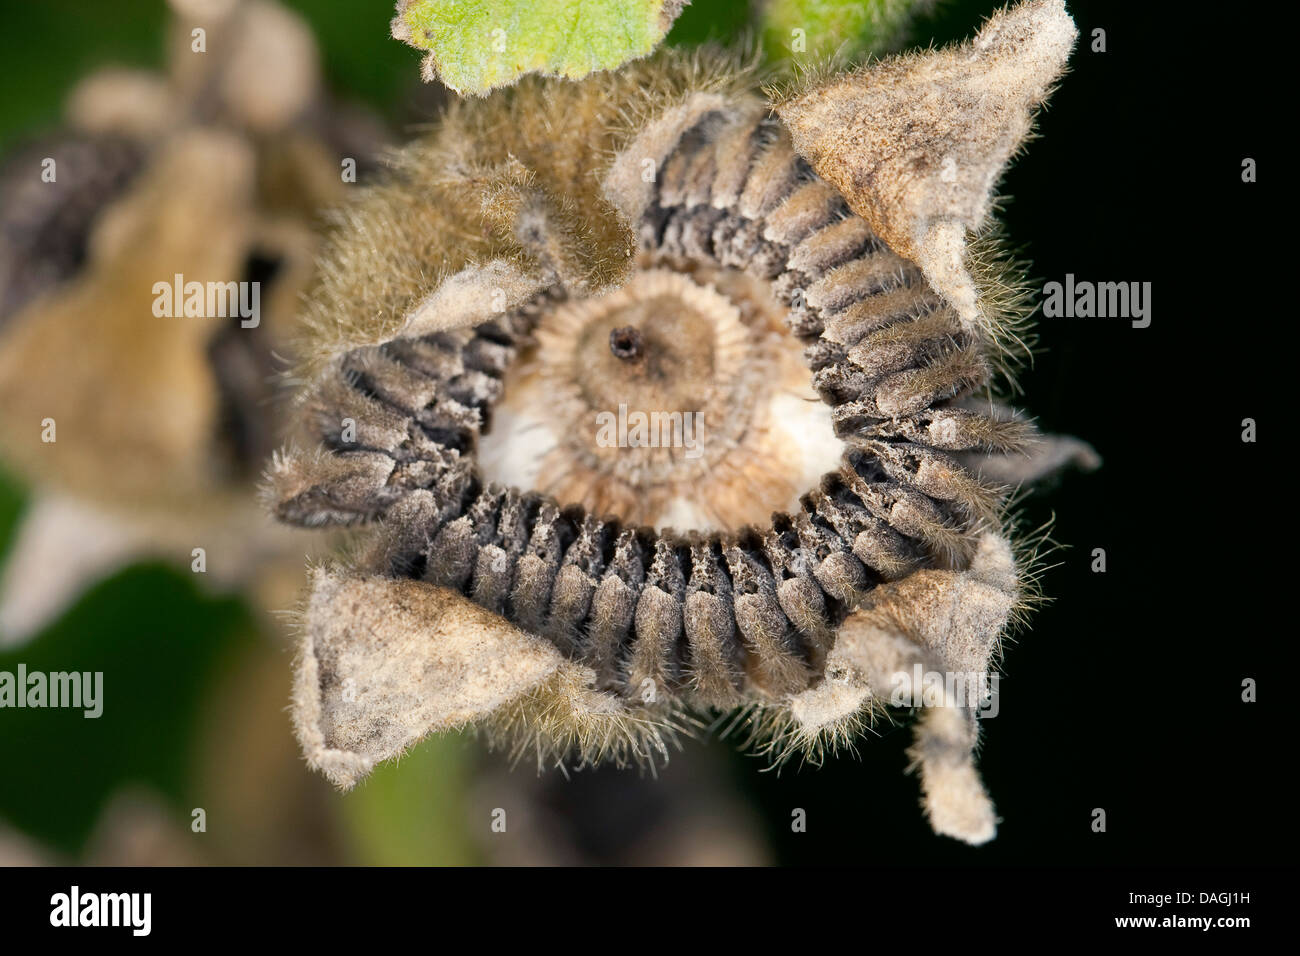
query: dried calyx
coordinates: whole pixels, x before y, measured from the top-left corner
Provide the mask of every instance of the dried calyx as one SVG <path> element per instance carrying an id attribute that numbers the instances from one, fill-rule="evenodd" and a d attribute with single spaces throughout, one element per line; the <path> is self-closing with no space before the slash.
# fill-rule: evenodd
<path id="1" fill-rule="evenodd" d="M 1002 630 L 1027 591 L 1001 522 L 1002 490 L 982 484 L 954 455 L 1021 456 L 1037 436 L 1022 420 L 994 412 L 986 394 L 1012 315 L 980 295 L 961 246 L 904 256 L 884 235 L 931 235 L 931 221 L 977 228 L 962 210 L 896 207 L 891 150 L 913 151 L 908 129 L 972 126 L 968 141 L 1006 144 L 987 125 L 1023 131 L 1070 48 L 1027 81 L 991 36 L 1074 32 L 1061 3 L 1035 2 L 993 18 L 975 43 L 952 54 L 966 70 L 928 72 L 925 58 L 881 65 L 897 88 L 918 87 L 882 101 L 889 118 L 854 113 L 856 124 L 887 123 L 899 135 L 869 143 L 854 136 L 840 152 L 804 149 L 801 101 L 822 104 L 840 78 L 771 110 L 731 62 L 671 55 L 578 85 L 527 83 L 513 95 L 454 109 L 437 133 L 405 150 L 392 180 L 346 210 L 309 318 L 316 350 L 301 408 L 320 449 L 288 452 L 273 462 L 267 495 L 281 519 L 305 525 L 366 524 L 374 530 L 350 567 L 318 567 L 306 611 L 296 719 L 309 759 L 343 787 L 430 731 L 481 722 L 542 758 L 651 760 L 692 711 L 733 708 L 774 755 L 846 745 L 871 709 L 888 703 L 894 678 L 920 663 L 927 671 L 987 674 Z M 992 835 L 993 811 L 970 762 L 975 736 L 971 701 L 948 699 L 919 722 L 917 754 L 932 821 L 939 830 L 977 843 Z M 602 441 L 602 414 L 703 412 L 699 446 Z M 871 182 L 837 180 L 855 160 L 878 171 Z M 870 73 L 851 77 L 844 100 L 872 84 Z M 935 128 L 917 142 L 947 143 L 952 137 Z M 422 278 L 434 267 L 444 275 L 431 289 Z"/>

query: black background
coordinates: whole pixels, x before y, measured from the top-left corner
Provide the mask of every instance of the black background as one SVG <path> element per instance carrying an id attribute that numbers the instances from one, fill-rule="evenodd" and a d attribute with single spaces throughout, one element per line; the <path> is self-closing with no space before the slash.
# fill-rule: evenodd
<path id="1" fill-rule="evenodd" d="M 1048 431 L 1078 435 L 1094 445 L 1105 462 L 1096 473 L 1068 473 L 1029 498 L 1024 513 L 1030 529 L 1055 514 L 1053 538 L 1069 548 L 1054 555 L 1043 588 L 1052 601 L 1006 651 L 999 716 L 986 722 L 979 765 L 1002 821 L 996 841 L 977 849 L 933 836 L 918 812 L 916 780 L 903 775 L 911 730 L 887 727 L 859 748 L 860 758 L 797 773 L 755 774 L 742 756 L 738 769 L 763 805 L 781 861 L 792 863 L 1241 863 L 1289 860 L 1295 826 L 1273 808 L 1292 773 L 1296 747 L 1284 713 L 1296 626 L 1282 613 L 1281 574 L 1290 567 L 1290 488 L 1277 451 L 1290 441 L 1274 366 L 1288 344 L 1295 308 L 1283 295 L 1291 243 L 1283 229 L 1282 184 L 1290 166 L 1268 149 L 1283 97 L 1271 74 L 1279 51 L 1252 10 L 1188 5 L 1070 2 L 1081 35 L 1069 72 L 1039 120 L 1038 134 L 1004 179 L 1006 233 L 1027 252 L 1039 280 L 1151 281 L 1152 325 L 1142 330 L 1121 319 L 1037 319 L 1040 342 L 1032 369 L 1020 374 L 1024 404 Z M 789 832 L 790 807 L 808 810 L 808 833 Z M 1258 443 L 1241 442 L 1242 418 L 1258 422 Z M 1258 183 L 1241 182 L 1244 157 L 1258 161 Z M 1107 573 L 1089 570 L 1095 547 L 1106 549 Z M 1242 680 L 1258 682 L 1258 703 L 1242 702 Z M 1093 808 L 1106 809 L 1106 833 L 1091 830 Z M 1106 53 L 1091 52 L 1093 29 L 1106 30 Z"/>

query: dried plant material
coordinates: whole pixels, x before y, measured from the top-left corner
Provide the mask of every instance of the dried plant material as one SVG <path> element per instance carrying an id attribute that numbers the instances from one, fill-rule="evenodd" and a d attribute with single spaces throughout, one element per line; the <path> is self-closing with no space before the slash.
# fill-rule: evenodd
<path id="1" fill-rule="evenodd" d="M 27 303 L 73 276 L 85 263 L 92 224 L 105 206 L 123 193 L 144 167 L 144 151 L 136 142 L 120 135 L 88 135 L 71 130 L 14 151 L 0 167 L 0 328 Z M 34 173 L 47 158 L 63 173 L 50 184 Z"/>
<path id="2" fill-rule="evenodd" d="M 598 70 L 610 70 L 653 52 L 688 0 L 511 0 L 489 4 L 456 0 L 399 0 L 391 27 L 393 37 L 428 53 L 422 64 L 422 77 L 428 82 L 438 79 L 458 93 L 480 94 L 511 84 L 527 73 L 578 79 Z"/>
<path id="3" fill-rule="evenodd" d="M 224 319 L 195 316 L 170 321 L 153 316 L 154 283 L 176 272 L 203 283 L 239 274 L 250 236 L 239 227 L 213 233 L 210 222 L 247 223 L 254 182 L 252 152 L 234 136 L 199 131 L 172 143 L 158 158 L 144 182 L 98 222 L 85 271 L 35 307 L 11 319 L 0 347 L 0 399 L 8 460 L 33 471 L 48 467 L 63 487 L 117 501 L 168 493 L 186 496 L 211 492 L 218 476 L 211 473 L 206 457 L 217 432 L 218 401 L 204 347 Z M 95 437 L 110 435 L 121 447 L 113 468 L 105 469 L 104 446 Z M 50 417 L 62 428 L 61 440 L 42 442 L 39 422 Z M 188 216 L 170 215 L 177 192 L 187 192 Z M 155 257 L 158 248 L 167 249 L 166 274 Z M 169 476 L 165 488 L 155 488 L 159 468 Z"/>
<path id="4" fill-rule="evenodd" d="M 543 681 L 567 663 L 553 646 L 514 627 L 453 592 L 419 582 L 353 576 L 336 569 L 320 568 L 314 572 L 313 591 L 303 619 L 305 642 L 295 690 L 295 722 L 310 764 L 339 786 L 349 787 L 380 761 L 394 757 L 431 731 L 452 729 L 488 715 Z"/>
<path id="5" fill-rule="evenodd" d="M 164 135 L 169 124 L 175 121 L 175 98 L 164 76 L 148 71 L 108 67 L 87 77 L 73 89 L 65 109 L 67 120 L 72 126 L 89 134 L 126 137 L 135 140 L 152 139 Z"/>
<path id="6" fill-rule="evenodd" d="M 922 704 L 912 754 L 920 770 L 926 810 L 936 831 L 977 845 L 994 837 L 994 811 L 973 767 L 973 753 L 977 739 L 974 705 L 937 681 L 928 686 L 916 686 L 915 676 L 963 675 L 963 686 L 980 686 L 987 680 L 998 651 L 999 639 L 1014 610 L 1024 599 L 1015 560 L 1006 539 L 986 534 L 966 571 L 923 570 L 872 591 L 842 626 L 825 665 L 826 680 L 792 699 L 792 723 L 782 744 L 807 750 L 848 745 L 865 711 L 901 702 Z"/>
<path id="7" fill-rule="evenodd" d="M 980 414 L 986 415 L 996 428 L 1018 430 L 1021 436 L 1014 446 L 998 452 L 976 453 L 960 452 L 955 455 L 956 459 L 983 482 L 1009 488 L 1028 486 L 1068 468 L 1091 471 L 1101 467 L 1102 459 L 1091 445 L 1075 437 L 1043 433 L 1037 430 L 1023 413 L 999 402 L 981 399 L 968 401 L 965 406 Z"/>
<path id="8" fill-rule="evenodd" d="M 727 97 L 715 92 L 699 92 L 686 98 L 684 102 L 669 107 L 642 126 L 634 140 L 623 148 L 605 175 L 602 190 L 616 205 L 618 210 L 627 221 L 634 221 L 640 217 L 651 202 L 656 192 L 657 172 L 685 133 L 700 123 L 705 116 L 722 112 L 729 105 Z"/>
<path id="9" fill-rule="evenodd" d="M 32 486 L 35 506 L 0 583 L 0 624 L 10 642 L 31 634 L 93 578 L 128 560 L 159 556 L 190 567 L 194 548 L 203 548 L 214 584 L 245 582 L 275 556 L 302 551 L 302 543 L 262 520 L 250 493 L 253 476 L 284 430 L 276 414 L 285 391 L 277 376 L 290 349 L 287 326 L 314 267 L 317 210 L 345 194 L 337 149 L 367 165 L 378 129 L 332 109 L 322 89 L 314 44 L 303 20 L 267 0 L 177 5 L 168 74 L 110 69 L 83 79 L 68 101 L 69 128 L 8 158 L 0 186 L 6 200 L 0 220 L 0 432 L 6 463 Z M 66 528 L 83 521 L 87 539 L 51 568 L 47 555 L 68 544 Z M 211 50 L 193 53 L 190 15 L 202 21 Z"/>
<path id="10" fill-rule="evenodd" d="M 507 310 L 519 307 L 543 291 L 544 284 L 540 276 L 527 274 L 509 260 L 494 260 L 481 266 L 469 267 L 445 280 L 407 316 L 400 333 L 404 338 L 417 338 L 448 330 L 478 325 Z"/>
<path id="11" fill-rule="evenodd" d="M 573 291 L 599 290 L 625 281 L 636 245 L 628 223 L 589 178 L 601 157 L 622 147 L 629 132 L 698 93 L 737 89 L 748 82 L 731 61 L 701 59 L 694 70 L 667 74 L 641 61 L 614 73 L 596 74 L 583 84 L 526 82 L 487 101 L 453 101 L 441 121 L 439 136 L 427 139 L 423 149 L 405 149 L 394 156 L 392 176 L 364 190 L 364 201 L 345 204 L 335 215 L 339 236 L 350 237 L 324 249 L 317 287 L 306 305 L 297 352 L 304 360 L 303 374 L 310 378 L 345 351 L 382 344 L 395 336 L 452 275 L 466 283 L 474 269 L 514 262 L 522 275 L 550 270 Z M 558 235 L 567 251 L 562 269 L 539 244 Z M 523 225 L 550 222 L 540 231 Z"/>
<path id="12" fill-rule="evenodd" d="M 933 53 L 903 55 L 872 64 L 846 76 L 835 76 L 779 101 L 776 109 L 789 128 L 795 147 L 820 175 L 841 191 L 853 210 L 864 217 L 890 248 L 921 266 L 929 283 L 951 303 L 965 323 L 975 326 L 993 325 L 966 265 L 966 235 L 985 226 L 993 204 L 993 190 L 1003 168 L 1031 131 L 1033 111 L 1045 100 L 1064 69 L 1077 32 L 1061 0 L 1033 0 L 993 15 L 972 42 Z"/>
<path id="13" fill-rule="evenodd" d="M 268 133 L 284 129 L 305 114 L 318 98 L 321 85 L 319 54 L 309 27 L 300 17 L 274 2 L 250 2 L 237 8 L 231 30 L 234 35 L 229 60 L 223 67 L 219 96 L 251 131 Z"/>
<path id="14" fill-rule="evenodd" d="M 902 43 L 912 20 L 929 12 L 935 5 L 934 0 L 766 0 L 760 6 L 763 47 L 769 58 L 778 61 L 821 63 L 832 57 L 841 62 L 854 62 L 867 55 L 879 55 L 897 49 Z"/>
<path id="15" fill-rule="evenodd" d="M 370 706 L 400 731 L 377 733 L 387 754 L 450 719 L 475 721 L 512 752 L 545 762 L 650 762 L 703 712 L 736 710 L 734 724 L 776 759 L 845 747 L 878 709 L 896 703 L 889 681 L 904 663 L 988 674 L 1004 624 L 1030 601 L 1032 559 L 1014 560 L 1003 488 L 983 483 L 961 460 L 1022 450 L 1037 437 L 1032 424 L 978 402 L 1004 365 L 1006 343 L 1025 341 L 1013 264 L 982 246 L 976 258 L 981 285 L 1006 308 L 996 331 L 969 323 L 920 266 L 855 211 L 852 198 L 801 155 L 796 138 L 755 92 L 753 75 L 724 56 L 668 54 L 575 84 L 527 80 L 509 93 L 460 105 L 439 128 L 399 153 L 393 175 L 343 210 L 308 310 L 299 406 L 305 443 L 273 458 L 264 495 L 274 514 L 293 525 L 361 527 L 355 574 L 374 588 L 375 603 L 340 598 L 318 573 L 310 600 L 340 653 L 373 654 L 370 618 L 393 617 L 392 658 L 418 684 L 442 635 L 442 604 L 423 621 L 421 603 L 456 596 L 556 652 L 554 669 L 538 676 L 489 655 L 481 666 L 519 676 L 508 703 L 462 680 L 478 704 L 429 713 L 408 685 Z M 917 753 L 928 811 L 937 830 L 976 843 L 992 835 L 992 809 L 973 770 L 970 702 L 951 698 L 919 721 Z M 543 283 L 537 293 L 478 324 L 465 325 L 462 289 L 488 289 L 505 261 Z M 299 679 L 299 727 L 316 728 L 329 690 L 308 664 Z M 376 756 L 347 744 L 349 780 Z"/>
<path id="16" fill-rule="evenodd" d="M 714 530 L 767 521 L 771 511 L 797 509 L 799 495 L 837 465 L 843 446 L 834 433 L 830 413 L 811 388 L 797 341 L 784 334 L 783 311 L 763 284 L 726 270 L 697 269 L 691 277 L 663 268 L 647 268 L 613 293 L 564 303 L 539 324 L 531 357 L 514 365 L 503 381 L 505 394 L 494 410 L 494 428 L 482 438 L 479 455 L 486 481 L 532 488 L 552 496 L 562 505 L 581 504 L 596 514 L 617 513 L 626 523 Z M 622 352 L 611 352 L 610 338 L 629 328 L 639 329 Z M 620 433 L 636 438 L 638 428 L 654 443 L 634 448 L 618 441 Z M 681 448 L 670 447 L 679 432 Z"/>
<path id="17" fill-rule="evenodd" d="M 1090 444 L 1071 436 L 1039 435 L 1021 452 L 979 456 L 969 462 L 968 467 L 984 481 L 1011 487 L 1031 484 L 1068 467 L 1089 471 L 1101 466 L 1101 458 Z"/>

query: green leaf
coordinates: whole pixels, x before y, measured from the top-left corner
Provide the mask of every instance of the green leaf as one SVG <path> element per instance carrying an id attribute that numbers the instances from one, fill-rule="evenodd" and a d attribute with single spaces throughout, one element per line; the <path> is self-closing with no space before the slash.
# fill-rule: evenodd
<path id="1" fill-rule="evenodd" d="M 892 51 L 902 45 L 908 25 L 914 17 L 927 14 L 936 0 L 769 0 L 762 12 L 761 30 L 764 50 L 768 57 L 776 61 L 789 60 L 795 63 L 818 63 L 833 55 L 848 62 Z"/>
<path id="2" fill-rule="evenodd" d="M 400 0 L 392 26 L 393 36 L 429 53 L 423 67 L 426 79 L 438 78 L 456 92 L 480 94 L 513 83 L 528 72 L 576 79 L 598 70 L 613 69 L 653 51 L 684 5 L 681 0 Z"/>

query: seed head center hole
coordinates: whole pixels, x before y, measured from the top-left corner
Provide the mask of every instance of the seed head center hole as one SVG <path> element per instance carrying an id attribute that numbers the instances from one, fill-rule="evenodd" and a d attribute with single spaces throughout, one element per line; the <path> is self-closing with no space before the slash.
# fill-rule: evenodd
<path id="1" fill-rule="evenodd" d="M 609 337 L 611 353 L 617 358 L 626 361 L 632 361 L 642 356 L 644 342 L 640 330 L 633 326 L 624 326 L 612 330 Z"/>

